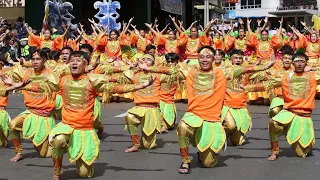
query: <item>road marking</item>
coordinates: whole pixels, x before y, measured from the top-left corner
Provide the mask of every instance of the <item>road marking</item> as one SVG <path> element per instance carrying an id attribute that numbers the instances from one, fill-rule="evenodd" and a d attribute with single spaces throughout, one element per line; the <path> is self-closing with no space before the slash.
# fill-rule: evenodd
<path id="1" fill-rule="evenodd" d="M 114 116 L 119 118 L 126 117 L 127 116 L 127 112 L 124 113 L 116 116 Z"/>

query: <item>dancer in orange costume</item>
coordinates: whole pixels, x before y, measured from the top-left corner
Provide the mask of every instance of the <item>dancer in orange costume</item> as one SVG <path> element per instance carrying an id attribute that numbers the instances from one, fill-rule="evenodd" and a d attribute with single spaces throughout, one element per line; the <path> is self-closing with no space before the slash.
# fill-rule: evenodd
<path id="1" fill-rule="evenodd" d="M 46 96 L 46 93 L 42 92 L 31 92 L 27 90 L 23 90 L 22 92 L 24 96 L 24 103 L 27 108 L 27 110 L 23 112 L 12 120 L 9 124 L 9 135 L 13 143 L 16 153 L 16 155 L 10 160 L 13 162 L 17 162 L 23 158 L 20 136 L 21 131 L 24 138 L 28 139 L 32 139 L 35 149 L 39 152 L 41 157 L 51 157 L 51 148 L 48 143 L 48 138 L 50 131 L 55 125 L 55 120 L 53 117 L 53 110 L 55 106 L 55 99 L 56 93 L 52 93 L 50 96 Z M 45 68 L 45 62 L 48 58 L 47 53 L 41 50 L 36 50 L 32 56 L 32 68 L 27 69 L 20 66 L 16 66 L 11 69 L 12 76 L 15 81 L 25 81 L 31 79 L 34 83 L 38 83 L 42 82 L 50 75 L 52 71 Z"/>
<path id="2" fill-rule="evenodd" d="M 35 46 L 41 49 L 44 48 L 48 48 L 52 50 L 60 50 L 63 48 L 64 44 L 64 39 L 69 31 L 70 29 L 70 25 L 67 29 L 63 35 L 57 37 L 53 40 L 52 41 L 51 36 L 52 34 L 50 30 L 44 30 L 44 33 L 42 37 L 34 35 L 32 32 L 32 29 L 25 24 L 24 24 L 27 31 L 28 31 L 29 35 L 28 42 L 29 46 Z"/>
<path id="3" fill-rule="evenodd" d="M 176 92 L 177 88 L 177 82 L 164 82 L 164 80 L 161 80 L 160 97 L 160 109 L 162 117 L 162 125 L 161 132 L 163 133 L 167 133 L 169 128 L 169 130 L 174 128 L 177 114 L 176 109 L 176 107 L 174 101 L 174 96 Z M 177 65 L 179 61 L 179 55 L 175 53 L 169 53 L 165 55 L 165 56 L 168 68 L 169 67 L 173 67 Z M 162 74 L 160 78 L 162 79 L 166 79 L 170 78 L 170 75 Z"/>
<path id="4" fill-rule="evenodd" d="M 34 92 L 42 92 L 50 96 L 51 92 L 57 91 L 61 90 L 63 103 L 62 109 L 62 122 L 57 125 L 50 133 L 50 137 L 49 141 L 52 148 L 52 154 L 54 166 L 54 174 L 53 179 L 57 180 L 61 179 L 62 169 L 62 162 L 64 149 L 67 148 L 69 155 L 69 160 L 72 162 L 76 162 L 78 175 L 82 178 L 88 178 L 93 177 L 94 172 L 93 163 L 99 155 L 100 149 L 100 142 L 94 128 L 94 111 L 95 97 L 100 93 L 108 94 L 113 93 L 121 93 L 139 90 L 148 87 L 155 81 L 150 75 L 147 80 L 138 85 L 121 85 L 110 83 L 110 79 L 104 75 L 90 74 L 86 74 L 85 70 L 86 66 L 90 60 L 88 55 L 85 53 L 80 51 L 76 51 L 71 54 L 70 63 L 70 69 L 71 75 L 67 75 L 62 77 L 59 73 L 48 76 L 47 81 L 43 81 L 39 83 L 30 83 L 25 89 Z"/>
<path id="5" fill-rule="evenodd" d="M 295 151 L 298 156 L 305 157 L 311 152 L 315 144 L 315 140 L 313 123 L 311 116 L 312 111 L 315 107 L 316 86 L 320 83 L 320 79 L 319 72 L 305 72 L 307 64 L 308 58 L 304 53 L 296 53 L 293 58 L 294 71 L 285 74 L 281 77 L 275 77 L 271 80 L 258 84 L 245 86 L 245 91 L 255 91 L 266 90 L 281 87 L 283 92 L 284 104 L 283 109 L 278 114 L 273 117 L 269 123 L 269 131 L 272 155 L 267 160 L 276 160 L 279 153 L 279 147 L 278 145 L 279 137 L 282 133 L 287 132 L 286 139 Z"/>

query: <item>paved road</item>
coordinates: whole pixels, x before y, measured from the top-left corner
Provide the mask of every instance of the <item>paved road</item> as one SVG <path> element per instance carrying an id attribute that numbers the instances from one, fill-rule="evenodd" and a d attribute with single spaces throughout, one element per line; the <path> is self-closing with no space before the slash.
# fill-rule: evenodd
<path id="1" fill-rule="evenodd" d="M 314 152 L 314 156 L 306 158 L 299 158 L 295 156 L 294 152 L 287 143 L 283 136 L 280 141 L 280 158 L 275 162 L 269 162 L 265 159 L 270 154 L 269 147 L 270 146 L 267 129 L 268 118 L 266 113 L 268 108 L 263 106 L 251 106 L 248 108 L 253 118 L 253 126 L 252 131 L 247 134 L 247 139 L 248 143 L 240 147 L 228 147 L 226 151 L 221 153 L 218 158 L 219 162 L 218 166 L 210 169 L 202 168 L 196 159 L 196 149 L 192 148 L 190 150 L 194 160 L 191 165 L 193 167 L 191 175 L 179 175 L 177 172 L 180 162 L 179 149 L 175 132 L 158 136 L 158 144 L 159 148 L 155 150 L 144 150 L 138 153 L 128 154 L 123 152 L 130 144 L 130 137 L 127 131 L 124 131 L 124 121 L 122 117 L 115 117 L 127 112 L 125 111 L 134 105 L 131 103 L 112 103 L 103 108 L 103 123 L 105 127 L 106 134 L 101 143 L 101 153 L 100 158 L 95 165 L 95 179 L 122 180 L 196 180 L 229 180 L 233 179 L 242 180 L 256 180 L 260 179 L 267 180 L 299 180 L 303 179 L 308 180 L 314 180 L 319 179 L 320 173 L 320 161 L 319 144 L 317 144 Z M 8 160 L 13 156 L 14 152 L 11 143 L 8 149 L 0 149 L 0 179 L 18 180 L 22 179 L 31 180 L 35 180 L 50 179 L 52 175 L 52 159 L 47 159 L 39 158 L 32 145 L 31 141 L 23 141 L 25 159 L 17 163 L 12 163 Z M 22 96 L 15 95 L 10 97 L 8 111 L 13 118 L 25 109 L 23 105 L 23 101 Z M 65 154 L 63 174 L 64 179 L 77 179 L 75 168 L 75 164 L 70 164 Z M 313 114 L 316 138 L 319 142 L 320 136 L 320 109 L 316 109 Z M 187 105 L 179 103 L 177 106 L 179 119 L 183 115 Z M 317 101 L 317 107 L 320 108 L 320 101 Z"/>

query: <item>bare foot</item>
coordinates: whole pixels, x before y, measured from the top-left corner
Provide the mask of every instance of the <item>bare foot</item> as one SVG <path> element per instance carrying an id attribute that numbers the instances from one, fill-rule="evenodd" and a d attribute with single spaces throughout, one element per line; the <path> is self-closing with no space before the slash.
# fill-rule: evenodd
<path id="1" fill-rule="evenodd" d="M 58 175 L 54 175 L 52 179 L 53 180 L 60 180 L 61 178 L 62 177 Z"/>
<path id="2" fill-rule="evenodd" d="M 21 154 L 16 154 L 11 160 L 11 162 L 17 162 L 23 159 L 23 155 Z"/>
<path id="3" fill-rule="evenodd" d="M 161 133 L 168 133 L 168 129 L 166 128 L 162 128 L 161 131 Z"/>
<path id="4" fill-rule="evenodd" d="M 127 153 L 138 152 L 140 151 L 140 148 L 136 146 L 133 146 L 127 149 L 126 150 L 125 152 Z"/>
<path id="5" fill-rule="evenodd" d="M 277 154 L 273 153 L 269 156 L 268 160 L 271 161 L 275 161 L 277 158 Z"/>

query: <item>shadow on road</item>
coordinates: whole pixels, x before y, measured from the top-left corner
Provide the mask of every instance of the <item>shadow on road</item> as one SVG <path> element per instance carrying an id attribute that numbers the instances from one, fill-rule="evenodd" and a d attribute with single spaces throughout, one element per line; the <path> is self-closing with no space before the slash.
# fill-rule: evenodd
<path id="1" fill-rule="evenodd" d="M 224 156 L 217 154 L 218 164 L 216 167 L 224 167 L 228 165 L 224 163 L 224 162 L 229 159 L 264 159 L 267 157 L 254 157 L 250 156 L 232 155 L 226 155 Z M 190 153 L 189 155 L 191 156 L 193 160 L 192 159 L 191 166 L 193 168 L 203 168 L 203 167 L 202 163 L 198 160 L 198 155 L 195 153 Z M 172 156 L 180 156 L 180 153 L 170 153 L 152 152 L 148 152 L 151 154 L 167 155 Z"/>
<path id="2" fill-rule="evenodd" d="M 34 152 L 23 154 L 23 158 L 41 158 L 43 157 L 40 157 L 39 152 L 38 153 L 35 149 Z"/>
<path id="3" fill-rule="evenodd" d="M 111 137 L 129 137 L 130 139 L 130 135 L 126 132 L 122 133 L 124 134 L 111 134 L 105 133 L 106 137 L 104 138 Z"/>
<path id="4" fill-rule="evenodd" d="M 176 144 L 179 142 L 175 141 L 166 141 L 162 139 L 157 139 L 157 148 L 164 148 L 164 145 L 167 144 Z"/>
<path id="5" fill-rule="evenodd" d="M 102 124 L 105 126 L 116 126 L 120 125 L 124 126 L 126 124 L 123 123 L 121 124 Z"/>
<path id="6" fill-rule="evenodd" d="M 164 171 L 164 169 L 145 169 L 131 168 L 127 168 L 115 166 L 109 166 L 109 164 L 107 163 L 102 163 L 98 162 L 100 163 L 94 163 L 94 177 L 99 177 L 103 176 L 106 170 L 123 171 L 143 172 L 149 171 L 151 172 L 155 171 L 156 172 Z M 72 164 L 72 165 L 63 166 L 63 172 L 62 177 L 65 179 L 77 179 L 79 178 L 76 172 L 76 165 Z M 40 165 L 30 164 L 26 164 L 26 166 L 37 167 L 53 168 L 52 166 Z"/>
<path id="7" fill-rule="evenodd" d="M 264 128 L 253 128 L 250 130 L 268 130 L 268 127 Z"/>
<path id="8" fill-rule="evenodd" d="M 270 139 L 268 138 L 264 138 L 250 137 L 246 137 L 246 140 L 250 141 L 251 140 L 262 141 L 260 140 L 266 141 L 270 141 Z M 278 141 L 287 141 L 282 139 L 280 140 Z"/>
<path id="9" fill-rule="evenodd" d="M 116 141 L 112 140 L 101 140 L 99 141 L 108 142 L 123 142 L 132 143 L 132 141 L 127 141 L 115 140 Z"/>
<path id="10" fill-rule="evenodd" d="M 108 150 L 100 150 L 100 152 L 114 152 L 116 150 L 110 149 Z"/>

